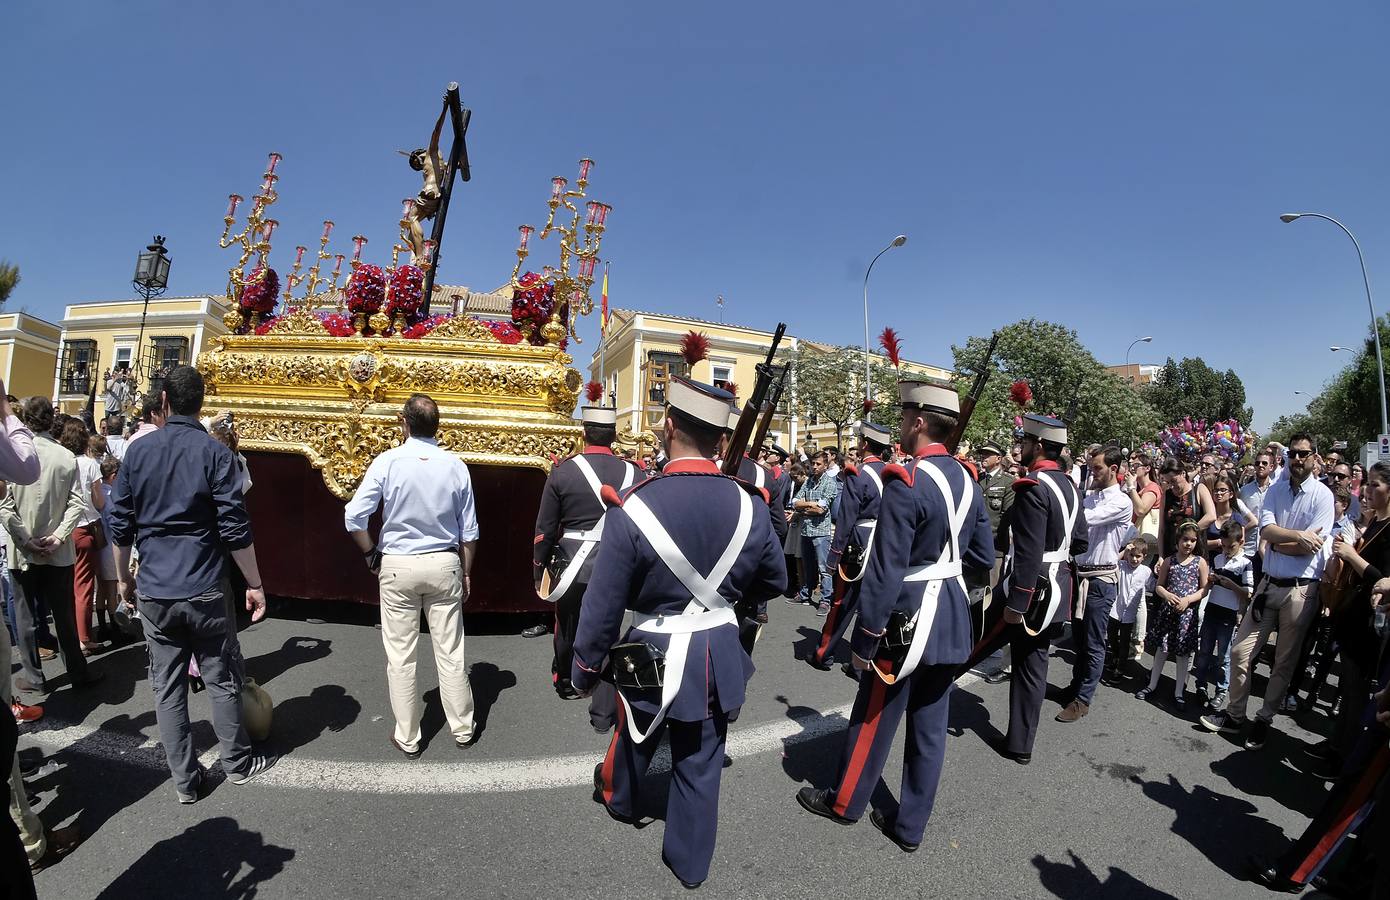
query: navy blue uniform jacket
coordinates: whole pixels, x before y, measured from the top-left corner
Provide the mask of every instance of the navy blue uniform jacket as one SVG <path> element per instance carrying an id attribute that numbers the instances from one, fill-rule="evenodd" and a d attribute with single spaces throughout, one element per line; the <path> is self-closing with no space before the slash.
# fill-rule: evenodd
<path id="1" fill-rule="evenodd" d="M 784 495 L 785 491 L 769 468 L 745 456 L 740 463 L 738 474 L 739 479 L 763 490 L 765 494 L 764 499 L 768 507 L 772 527 L 780 539 L 785 540 L 788 524 L 785 515 Z"/>
<path id="2" fill-rule="evenodd" d="M 684 612 L 692 597 L 687 589 L 666 566 L 620 506 L 609 510 L 595 568 L 583 598 L 571 677 L 575 688 L 582 691 L 593 688 L 608 652 L 618 639 L 625 612 L 629 609 L 648 614 Z M 736 525 L 740 492 L 755 490 L 721 474 L 714 463 L 703 459 L 678 459 L 669 463 L 660 475 L 627 492 L 641 498 L 697 572 L 707 575 L 728 546 Z M 681 689 L 666 715 L 678 721 L 703 721 L 714 705 L 729 713 L 744 704 L 746 682 L 755 668 L 740 644 L 737 625 L 726 624 L 692 635 Z M 741 599 L 761 603 L 785 591 L 786 568 L 781 544 L 755 501 L 750 531 L 739 557 L 717 591 L 731 605 Z M 630 629 L 624 641 L 646 641 L 665 652 L 670 636 Z M 659 710 L 659 695 L 650 702 L 634 702 L 633 707 L 650 716 Z"/>
<path id="3" fill-rule="evenodd" d="M 593 528 L 607 509 L 594 493 L 572 456 L 553 468 L 544 488 L 536 522 L 533 557 L 535 580 L 539 583 L 543 568 L 549 565 L 555 547 L 564 531 L 586 531 Z M 646 474 L 632 463 L 618 457 L 607 447 L 586 446 L 583 454 L 601 483 L 618 491 L 628 471 L 632 471 L 629 488 L 646 479 Z M 591 553 L 581 571 L 577 574 L 576 583 L 584 583 L 592 570 L 595 555 Z M 571 540 L 566 548 L 572 559 L 579 542 Z"/>
<path id="4" fill-rule="evenodd" d="M 877 519 L 880 507 L 881 493 L 865 470 L 872 469 L 881 477 L 886 464 L 879 457 L 871 455 L 864 458 L 858 466 L 846 465 L 837 514 L 834 523 L 834 531 L 827 562 L 827 567 L 833 570 L 855 534 L 855 522 L 866 519 Z"/>
<path id="5" fill-rule="evenodd" d="M 1014 485 L 1016 496 L 1000 530 L 1012 541 L 1013 558 L 1009 594 L 1004 599 L 1008 608 L 1021 613 L 1026 612 L 1035 594 L 1040 576 L 1045 569 L 1041 559 L 1045 551 L 1062 545 L 1065 538 L 1065 511 L 1059 508 L 1056 497 L 1048 487 L 1039 482 L 1040 478 L 1054 479 L 1070 503 L 1080 503 L 1075 486 L 1055 461 L 1045 460 L 1034 465 L 1028 476 L 1017 480 Z M 1072 556 L 1085 552 L 1090 542 L 1084 510 L 1078 510 L 1068 549 Z M 1052 622 L 1063 621 L 1069 614 L 1069 603 L 1063 601 L 1058 606 Z M 1063 591 L 1069 591 L 1070 572 L 1065 570 L 1059 577 Z"/>
<path id="6" fill-rule="evenodd" d="M 913 466 L 884 466 L 884 493 L 878 513 L 877 533 L 862 581 L 858 623 L 851 643 L 853 651 L 863 659 L 873 659 L 892 611 L 911 613 L 919 609 L 927 582 L 903 582 L 908 568 L 931 564 L 943 558 L 950 536 L 946 502 L 930 476 L 917 472 Z M 973 643 L 968 597 L 954 577 L 941 584 L 937 611 L 920 665 L 960 664 L 969 657 Z M 994 559 L 992 533 L 981 492 L 976 488 L 958 540 L 962 561 L 967 569 L 991 569 Z M 974 482 L 969 473 L 939 444 L 933 443 L 918 458 L 940 468 L 951 488 L 953 504 L 961 498 L 967 481 Z"/>

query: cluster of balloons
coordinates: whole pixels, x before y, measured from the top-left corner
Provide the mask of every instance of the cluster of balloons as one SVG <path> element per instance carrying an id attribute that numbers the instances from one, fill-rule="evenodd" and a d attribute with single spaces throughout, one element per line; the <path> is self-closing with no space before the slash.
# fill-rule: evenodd
<path id="1" fill-rule="evenodd" d="M 1194 420 L 1186 416 L 1181 422 L 1170 426 L 1158 435 L 1158 444 L 1166 454 L 1180 458 L 1191 459 L 1210 453 L 1232 460 L 1240 459 L 1254 443 L 1256 438 L 1254 433 L 1245 429 L 1234 419 L 1209 424 L 1203 420 Z"/>

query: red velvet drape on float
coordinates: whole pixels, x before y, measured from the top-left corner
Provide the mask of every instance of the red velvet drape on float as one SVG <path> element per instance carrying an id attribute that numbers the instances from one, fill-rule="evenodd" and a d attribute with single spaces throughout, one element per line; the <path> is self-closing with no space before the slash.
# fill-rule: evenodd
<path id="1" fill-rule="evenodd" d="M 379 600 L 377 580 L 367 571 L 360 553 L 343 528 L 343 502 L 332 495 L 308 460 L 296 454 L 246 451 L 254 488 L 245 497 L 252 524 L 260 570 L 268 593 L 280 597 L 376 604 Z M 465 608 L 469 612 L 511 612 L 550 609 L 534 593 L 532 577 L 532 537 L 545 475 L 538 469 L 504 466 L 470 465 L 480 537 L 472 578 L 472 594 Z M 380 523 L 379 514 L 372 519 L 371 530 L 375 535 Z"/>

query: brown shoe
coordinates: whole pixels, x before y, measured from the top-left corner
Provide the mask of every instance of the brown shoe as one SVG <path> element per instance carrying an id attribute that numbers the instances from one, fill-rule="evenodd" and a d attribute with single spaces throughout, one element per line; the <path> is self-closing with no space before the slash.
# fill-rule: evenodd
<path id="1" fill-rule="evenodd" d="M 37 652 L 40 660 L 47 661 L 57 658 L 57 653 L 53 650 L 46 647 L 39 647 Z"/>
<path id="2" fill-rule="evenodd" d="M 55 864 L 82 843 L 83 837 L 78 827 L 76 825 L 47 831 L 46 836 L 47 847 L 43 856 L 36 862 L 30 864 L 31 872 L 36 874 Z"/>
<path id="3" fill-rule="evenodd" d="M 1056 716 L 1055 721 L 1066 723 L 1074 722 L 1087 715 L 1089 711 L 1089 705 L 1078 700 L 1073 700 Z"/>

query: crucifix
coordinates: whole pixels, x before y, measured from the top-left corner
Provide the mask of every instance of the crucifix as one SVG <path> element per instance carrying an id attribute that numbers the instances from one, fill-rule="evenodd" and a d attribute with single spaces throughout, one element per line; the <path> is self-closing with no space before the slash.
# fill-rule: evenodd
<path id="1" fill-rule="evenodd" d="M 428 149 L 420 148 L 409 154 L 411 168 L 421 172 L 424 183 L 416 202 L 414 216 L 411 226 L 413 236 L 421 233 L 420 222 L 433 216 L 434 222 L 431 237 L 432 259 L 427 259 L 423 289 L 423 295 L 427 310 L 432 300 L 432 294 L 449 204 L 456 175 L 467 183 L 471 178 L 466 146 L 466 135 L 472 111 L 461 106 L 458 83 L 450 82 L 443 98 L 443 106 Z M 443 163 L 438 144 L 446 114 L 450 120 L 453 139 L 447 164 Z M 423 248 L 415 247 L 416 254 Z"/>

